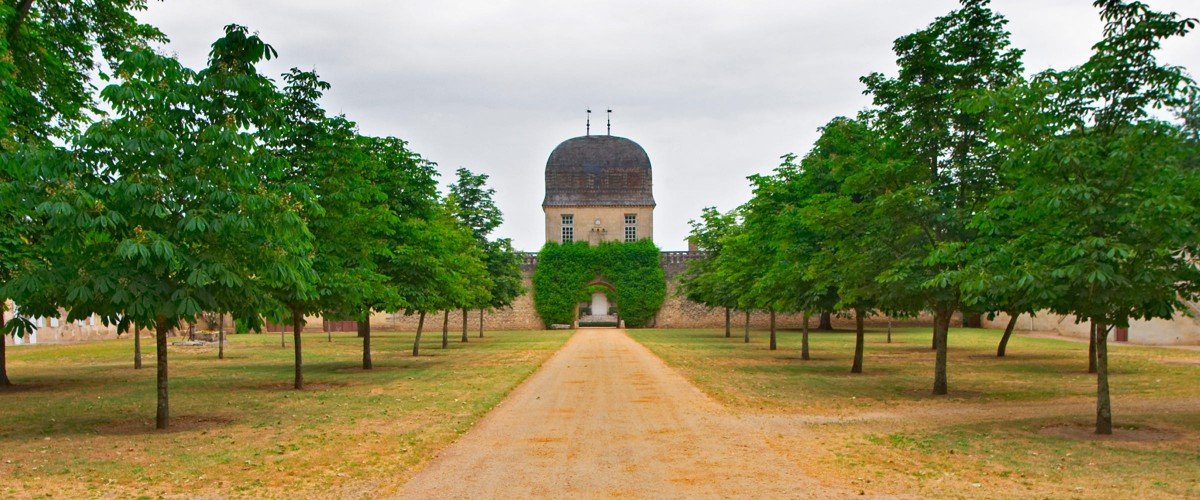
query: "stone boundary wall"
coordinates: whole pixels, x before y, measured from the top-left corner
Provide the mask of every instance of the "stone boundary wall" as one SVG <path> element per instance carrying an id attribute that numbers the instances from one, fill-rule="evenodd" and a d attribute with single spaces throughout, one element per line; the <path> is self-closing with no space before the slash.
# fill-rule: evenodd
<path id="1" fill-rule="evenodd" d="M 485 331 L 500 330 L 536 330 L 543 329 L 542 323 L 534 308 L 532 297 L 531 272 L 526 272 L 524 283 L 526 293 L 517 298 L 511 307 L 498 310 L 484 312 L 484 323 Z M 372 331 L 415 331 L 420 320 L 417 314 L 407 315 L 403 313 L 374 313 L 371 318 Z M 440 334 L 444 317 L 443 312 L 435 311 L 426 314 L 424 333 L 436 332 Z M 468 330 L 474 338 L 478 334 L 480 314 L 478 310 L 469 310 L 467 319 Z M 449 314 L 449 328 L 452 334 L 457 331 L 461 336 L 462 322 L 462 311 L 457 309 Z"/>
<path id="2" fill-rule="evenodd" d="M 679 294 L 676 278 L 686 267 L 687 261 L 703 257 L 703 253 L 680 251 L 662 253 L 662 265 L 667 281 L 667 295 L 663 306 L 655 318 L 653 328 L 724 328 L 724 309 L 710 308 L 688 301 Z M 546 328 L 535 310 L 532 295 L 532 276 L 537 264 L 536 253 L 521 254 L 526 293 L 517 298 L 511 307 L 484 313 L 484 331 L 518 330 L 538 330 Z M 68 343 L 119 338 L 114 327 L 102 325 L 97 319 L 92 327 L 85 321 L 82 326 L 62 320 L 59 327 L 51 327 L 49 318 L 46 327 L 39 329 L 36 343 Z M 371 316 L 372 331 L 415 331 L 419 320 L 416 314 L 376 312 Z M 444 317 L 440 310 L 427 313 L 424 333 L 434 335 L 440 334 Z M 798 329 L 802 327 L 802 316 L 798 314 L 777 314 L 777 329 Z M 324 319 L 319 316 L 307 316 L 304 333 L 324 332 Z M 769 327 L 769 314 L 759 311 L 750 315 L 751 328 L 762 329 Z M 460 310 L 450 312 L 449 327 L 451 334 L 461 335 L 462 315 Z M 478 335 L 480 311 L 468 311 L 468 331 L 472 337 Z M 895 320 L 894 326 L 930 325 L 930 317 Z M 745 312 L 736 311 L 731 314 L 732 329 L 745 328 Z M 835 328 L 853 328 L 853 318 L 835 315 L 833 321 Z M 264 333 L 278 334 L 283 327 L 287 335 L 291 335 L 291 327 L 286 325 L 268 325 Z M 887 325 L 886 316 L 874 316 L 866 322 L 874 327 Z M 225 317 L 226 332 L 234 333 L 235 326 L 230 318 Z M 810 321 L 811 327 L 816 328 L 818 319 L 814 316 Z M 13 345 L 13 339 L 5 336 L 6 345 Z M 143 336 L 153 337 L 153 331 L 143 331 Z"/>
<path id="3" fill-rule="evenodd" d="M 1200 345 L 1200 320 L 1182 313 L 1178 313 L 1170 320 L 1159 319 L 1145 320 L 1131 320 L 1128 332 L 1128 343 L 1144 345 Z M 1020 315 L 1014 328 L 1016 332 L 1029 331 L 1048 333 L 1084 340 L 1088 339 L 1090 327 L 1087 322 L 1079 322 L 1074 315 L 1059 315 L 1046 311 L 1042 311 L 1033 316 L 1026 314 Z M 994 319 L 984 318 L 983 325 L 988 328 L 1004 329 L 1011 316 L 999 312 Z M 1200 316 L 1195 304 L 1190 304 L 1194 315 Z M 1115 340 L 1114 333 L 1110 332 L 1108 337 L 1111 342 Z"/>
<path id="4" fill-rule="evenodd" d="M 725 320 L 725 312 L 723 308 L 712 308 L 687 300 L 680 292 L 677 277 L 684 272 L 688 261 L 704 258 L 704 252 L 674 251 L 662 252 L 662 265 L 667 282 L 667 296 L 663 306 L 656 317 L 654 328 L 724 328 Z M 783 314 L 776 314 L 776 327 L 782 329 L 801 329 L 803 325 L 803 314 Z M 932 319 L 930 315 L 924 314 L 914 318 L 900 318 L 891 320 L 893 326 L 932 326 Z M 752 311 L 750 317 L 751 328 L 760 329 L 769 328 L 770 316 L 766 311 Z M 843 314 L 835 314 L 831 320 L 836 329 L 846 329 L 854 327 L 853 317 Z M 732 329 L 744 328 L 746 321 L 745 311 L 735 311 L 731 313 Z M 890 319 L 884 314 L 869 316 L 863 323 L 872 326 L 886 326 Z M 814 315 L 810 320 L 810 328 L 816 328 L 819 319 Z"/>
<path id="5" fill-rule="evenodd" d="M 36 325 L 40 323 L 35 334 L 27 338 L 17 339 L 8 335 L 3 336 L 2 340 L 7 346 L 45 344 L 71 343 L 114 339 L 121 338 L 130 338 L 129 333 L 118 336 L 115 326 L 106 326 L 97 317 L 93 316 L 88 319 L 77 321 L 69 321 L 65 319 L 67 315 L 66 310 L 60 310 L 60 316 L 56 318 L 37 318 L 32 320 Z M 12 319 L 14 309 L 13 304 L 10 300 L 4 313 L 4 318 L 6 322 Z M 143 329 L 141 333 L 143 337 L 153 337 L 153 331 Z"/>
<path id="6" fill-rule="evenodd" d="M 654 328 L 703 328 L 720 329 L 724 327 L 724 309 L 707 307 L 687 300 L 680 294 L 676 277 L 685 270 L 688 261 L 704 257 L 700 252 L 662 252 L 662 265 L 667 281 L 667 296 L 653 323 Z M 532 298 L 532 276 L 537 264 L 537 254 L 522 252 L 521 256 L 526 292 L 508 308 L 484 313 L 485 331 L 514 330 L 536 330 L 545 328 L 535 310 Z M 1200 345 L 1200 320 L 1180 312 L 1173 320 L 1132 321 L 1129 330 L 1129 342 L 1134 344 L 1157 345 Z M 61 320 L 58 327 L 51 327 L 47 318 L 46 326 L 38 331 L 37 343 L 64 343 L 117 338 L 115 328 L 103 326 L 99 321 L 78 323 Z M 1015 330 L 1046 332 L 1082 339 L 1087 339 L 1088 326 L 1084 323 L 1077 324 L 1073 316 L 1064 316 L 1043 312 L 1032 318 L 1027 314 L 1020 317 Z M 418 316 L 399 313 L 374 313 L 371 320 L 373 331 L 416 331 Z M 801 314 L 777 314 L 776 326 L 782 329 L 800 329 L 803 323 Z M 914 318 L 898 318 L 891 321 L 894 326 L 932 326 L 932 317 L 926 313 Z M 443 318 L 442 312 L 429 312 L 426 318 L 425 333 L 440 334 Z M 751 328 L 762 329 L 769 327 L 769 313 L 757 311 L 750 315 Z M 1004 329 L 1009 317 L 1002 313 L 991 319 L 984 318 L 983 325 L 988 328 Z M 321 316 L 306 317 L 305 332 L 321 332 L 324 328 Z M 834 315 L 833 322 L 836 329 L 853 329 L 853 318 L 846 315 Z M 477 335 L 479 324 L 479 310 L 468 311 L 468 330 L 472 336 Z M 450 332 L 461 332 L 462 324 L 461 310 L 450 313 Z M 731 316 L 732 329 L 745 328 L 745 312 L 734 311 Z M 869 326 L 880 327 L 888 324 L 889 318 L 884 315 L 874 315 L 865 321 Z M 951 325 L 961 325 L 961 317 L 957 312 Z M 1190 304 L 1195 316 L 1200 316 L 1200 306 Z M 13 338 L 6 336 L 3 340 L 8 346 L 13 344 Z M 811 317 L 809 325 L 815 329 L 817 318 Z M 273 325 L 269 333 L 278 333 L 279 326 Z M 227 321 L 227 331 L 232 332 L 234 327 Z"/>

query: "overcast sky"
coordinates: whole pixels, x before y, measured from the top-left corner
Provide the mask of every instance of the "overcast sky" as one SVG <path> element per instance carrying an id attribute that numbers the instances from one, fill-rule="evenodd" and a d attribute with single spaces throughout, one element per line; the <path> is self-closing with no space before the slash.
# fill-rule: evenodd
<path id="1" fill-rule="evenodd" d="M 277 49 L 280 57 L 265 68 L 276 75 L 291 67 L 314 69 L 333 86 L 324 100 L 327 109 L 357 121 L 365 134 L 403 137 L 420 154 L 438 163 L 445 183 L 460 165 L 489 175 L 506 223 L 497 231 L 523 250 L 537 250 L 544 241 L 542 204 L 545 162 L 551 150 L 563 140 L 584 134 L 585 108 L 593 108 L 593 132 L 603 133 L 604 109 L 613 108 L 613 134 L 631 138 L 646 148 L 654 168 L 655 239 L 663 249 L 684 249 L 688 224 L 705 205 L 731 209 L 749 198 L 746 175 L 769 172 L 785 152 L 805 153 L 816 138 L 816 129 L 834 116 L 852 114 L 869 104 L 857 77 L 874 71 L 894 71 L 893 39 L 922 27 L 958 5 L 953 0 L 619 1 L 462 1 L 169 0 L 153 3 L 142 18 L 162 29 L 171 39 L 168 49 L 193 68 L 203 65 L 210 44 L 228 23 L 247 25 Z M 1084 61 L 1102 29 L 1090 0 L 994 0 L 993 7 L 1009 19 L 1014 45 L 1024 50 L 1027 71 L 1069 67 Z M 1200 33 L 1165 46 L 1160 58 L 1200 76 Z M 1153 7 L 1200 18 L 1200 2 L 1193 0 L 1149 0 Z"/>

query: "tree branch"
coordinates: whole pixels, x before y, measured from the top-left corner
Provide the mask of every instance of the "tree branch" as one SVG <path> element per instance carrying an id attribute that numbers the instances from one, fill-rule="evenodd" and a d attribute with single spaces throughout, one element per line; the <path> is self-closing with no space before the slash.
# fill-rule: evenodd
<path id="1" fill-rule="evenodd" d="M 33 0 L 21 0 L 16 7 L 16 14 L 12 22 L 8 28 L 6 36 L 10 43 L 18 32 L 20 26 L 24 21 L 32 7 Z"/>

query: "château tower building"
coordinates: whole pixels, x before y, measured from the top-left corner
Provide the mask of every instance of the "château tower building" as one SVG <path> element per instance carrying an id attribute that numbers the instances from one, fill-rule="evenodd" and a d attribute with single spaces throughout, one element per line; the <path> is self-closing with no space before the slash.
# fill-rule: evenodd
<path id="1" fill-rule="evenodd" d="M 608 241 L 627 242 L 653 238 L 653 213 L 655 205 L 652 189 L 652 174 L 650 161 L 644 149 L 633 140 L 609 135 L 589 135 L 565 140 L 550 153 L 545 170 L 545 197 L 542 205 L 545 215 L 546 240 L 556 242 L 586 241 L 593 245 Z"/>

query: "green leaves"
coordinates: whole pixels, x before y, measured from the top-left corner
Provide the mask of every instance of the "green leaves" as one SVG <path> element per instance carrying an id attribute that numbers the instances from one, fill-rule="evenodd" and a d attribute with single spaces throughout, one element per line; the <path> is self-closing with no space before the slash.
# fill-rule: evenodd
<path id="1" fill-rule="evenodd" d="M 688 241 L 696 245 L 698 250 L 705 252 L 704 258 L 687 261 L 685 270 L 678 278 L 682 293 L 691 301 L 711 307 L 734 307 L 738 301 L 737 291 L 718 273 L 725 240 L 736 228 L 739 222 L 737 212 L 723 213 L 712 207 L 705 207 L 699 220 L 690 221 L 692 228 Z"/>
<path id="2" fill-rule="evenodd" d="M 538 254 L 538 264 L 533 277 L 535 307 L 545 324 L 571 324 L 575 321 L 576 304 L 589 299 L 590 286 L 594 280 L 603 283 L 611 302 L 615 302 L 620 312 L 620 317 L 631 327 L 645 326 L 653 319 L 665 299 L 665 280 L 660 262 L 661 252 L 649 239 L 629 243 L 607 242 L 592 248 L 587 242 L 560 244 L 549 241 Z"/>
<path id="3" fill-rule="evenodd" d="M 19 11 L 15 2 L 5 2 L 0 8 L 0 79 L 5 84 L 0 86 L 0 155 L 24 147 L 47 147 L 53 139 L 66 140 L 86 124 L 96 107 L 90 77 L 106 62 L 111 63 L 127 49 L 166 39 L 164 35 L 152 27 L 138 22 L 134 12 L 145 8 L 145 0 L 65 0 L 50 2 L 29 2 L 28 11 Z"/>
<path id="4" fill-rule="evenodd" d="M 289 185 L 273 190 L 260 181 L 279 177 L 280 164 L 261 139 L 272 123 L 256 108 L 278 97 L 270 80 L 252 71 L 261 54 L 243 50 L 240 63 L 198 73 L 183 68 L 177 61 L 138 47 L 117 57 L 117 79 L 101 94 L 114 111 L 113 116 L 90 127 L 72 142 L 70 154 L 47 158 L 23 187 L 44 197 L 37 212 L 46 225 L 30 250 L 40 259 L 11 286 L 24 306 L 46 308 L 63 307 L 75 314 L 121 315 L 145 327 L 193 320 L 201 311 L 238 311 L 247 315 L 257 314 L 265 302 L 257 296 L 267 275 L 282 283 L 305 283 L 312 272 L 309 257 L 311 236 L 291 201 L 296 191 Z M 223 54 L 219 63 L 229 65 L 237 54 Z"/>
<path id="5" fill-rule="evenodd" d="M 445 202 L 454 217 L 472 232 L 478 247 L 482 250 L 485 268 L 488 276 L 486 289 L 475 295 L 477 302 L 460 304 L 460 306 L 475 308 L 491 307 L 496 308 L 509 306 L 524 290 L 520 262 L 508 239 L 502 239 L 492 242 L 486 238 L 504 221 L 502 215 L 492 198 L 496 191 L 486 186 L 488 176 L 484 174 L 475 174 L 465 168 L 460 168 L 456 170 L 457 180 L 451 187 Z"/>
<path id="6" fill-rule="evenodd" d="M 1045 308 L 1119 324 L 1128 316 L 1145 317 L 1171 311 L 1178 298 L 1195 298 L 1199 270 L 1186 256 L 1197 254 L 1200 179 L 1196 87 L 1180 68 L 1158 63 L 1153 54 L 1165 39 L 1189 32 L 1197 21 L 1154 11 L 1143 4 L 1114 1 L 1097 2 L 1107 26 L 1089 61 L 1069 71 L 1046 71 L 1026 81 L 1021 75 L 1020 50 L 1011 48 L 1004 18 L 989 9 L 987 1 L 970 1 L 921 30 L 895 41 L 898 71 L 894 76 L 875 73 L 862 78 L 875 105 L 855 118 L 836 118 L 827 124 L 810 152 L 799 163 L 789 154 L 772 175 L 751 176 L 755 197 L 727 217 L 708 209 L 693 227 L 693 237 L 710 256 L 691 265 L 680 281 L 689 297 L 713 306 L 734 304 L 744 308 L 815 308 L 831 295 L 838 308 L 877 307 L 900 313 L 954 309 L 1028 311 Z M 1174 111 L 1181 123 L 1168 123 L 1155 118 L 1154 108 Z"/>
<path id="7" fill-rule="evenodd" d="M 466 225 L 471 228 L 477 239 L 483 240 L 503 222 L 502 214 L 492 199 L 495 191 L 486 187 L 487 175 L 483 174 L 475 174 L 465 168 L 459 168 L 456 172 L 458 179 L 450 188 L 450 192 L 447 200 L 451 207 L 453 214 Z"/>
<path id="8" fill-rule="evenodd" d="M 1013 268 L 1010 290 L 1025 297 L 1037 297 L 1035 305 L 1108 324 L 1126 325 L 1129 317 L 1170 317 L 1180 297 L 1194 297 L 1198 270 L 1180 251 L 1194 247 L 1198 229 L 1195 197 L 1186 186 L 1196 186 L 1196 172 L 1181 162 L 1190 146 L 1179 127 L 1151 118 L 1151 109 L 1186 105 L 1194 85 L 1178 68 L 1157 64 L 1154 54 L 1163 39 L 1184 34 L 1196 22 L 1153 11 L 1139 3 L 1096 1 L 1106 25 L 1105 34 L 1086 63 L 1069 71 L 1051 72 L 1013 94 L 1025 95 L 1025 102 L 1007 102 L 994 134 L 1008 154 L 1004 164 L 1011 194 L 995 198 L 976 227 L 989 227 L 989 238 L 980 245 L 980 263 L 990 253 L 1009 257 L 1002 265 Z"/>
<path id="9" fill-rule="evenodd" d="M 512 247 L 510 239 L 503 238 L 492 242 L 488 242 L 484 249 L 484 257 L 488 276 L 492 285 L 489 290 L 490 300 L 488 304 L 493 310 L 511 306 L 516 299 L 525 293 L 524 276 L 521 268 L 522 260 Z"/>

